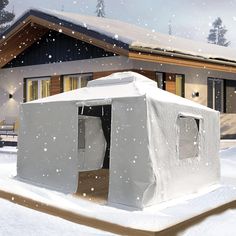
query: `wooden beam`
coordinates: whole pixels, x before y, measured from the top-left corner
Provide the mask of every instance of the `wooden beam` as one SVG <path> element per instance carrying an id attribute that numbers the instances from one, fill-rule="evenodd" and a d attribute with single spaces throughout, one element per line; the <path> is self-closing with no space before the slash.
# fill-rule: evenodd
<path id="1" fill-rule="evenodd" d="M 104 41 L 100 40 L 94 38 L 81 33 L 81 32 L 74 31 L 70 29 L 65 27 L 58 24 L 52 23 L 48 21 L 35 16 L 32 16 L 32 22 L 34 22 L 40 25 L 52 30 L 61 32 L 73 38 L 75 38 L 93 45 L 103 49 L 107 51 L 112 52 L 119 55 L 128 56 L 128 50 L 121 48 L 115 45 L 110 44 Z"/>
<path id="2" fill-rule="evenodd" d="M 31 22 L 26 23 L 28 24 L 23 24 L 21 29 L 16 31 L 14 35 L 11 35 L 4 40 L 0 46 L 0 68 L 7 64 L 9 62 L 17 56 L 24 51 L 34 43 L 47 32 L 48 32 L 49 29 L 33 23 Z"/>
<path id="3" fill-rule="evenodd" d="M 208 62 L 197 60 L 190 59 L 178 58 L 174 56 L 165 56 L 156 54 L 152 54 L 136 52 L 129 52 L 129 57 L 130 59 L 146 61 L 150 62 L 154 62 L 162 64 L 167 64 L 181 66 L 194 68 L 198 68 L 206 70 L 212 70 L 226 72 L 232 73 L 236 73 L 236 66 L 233 66 Z"/>

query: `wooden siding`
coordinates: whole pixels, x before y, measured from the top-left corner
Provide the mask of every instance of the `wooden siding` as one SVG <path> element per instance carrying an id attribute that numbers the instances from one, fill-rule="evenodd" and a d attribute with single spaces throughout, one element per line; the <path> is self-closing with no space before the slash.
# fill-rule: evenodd
<path id="1" fill-rule="evenodd" d="M 169 73 L 165 73 L 165 90 L 174 94 L 176 94 L 176 75 L 174 74 Z"/>
<path id="2" fill-rule="evenodd" d="M 62 85 L 63 87 L 61 76 L 57 75 L 56 76 L 52 76 L 51 78 L 50 89 L 50 95 L 54 95 L 62 92 Z"/>

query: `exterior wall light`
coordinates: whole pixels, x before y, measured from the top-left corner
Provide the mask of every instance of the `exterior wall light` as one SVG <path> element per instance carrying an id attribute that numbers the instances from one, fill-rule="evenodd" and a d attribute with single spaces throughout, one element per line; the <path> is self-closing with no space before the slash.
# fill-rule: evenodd
<path id="1" fill-rule="evenodd" d="M 13 94 L 9 94 L 9 99 L 12 99 L 13 98 Z"/>
<path id="2" fill-rule="evenodd" d="M 192 97 L 195 98 L 195 97 L 199 97 L 199 93 L 200 92 L 196 91 L 192 93 Z"/>

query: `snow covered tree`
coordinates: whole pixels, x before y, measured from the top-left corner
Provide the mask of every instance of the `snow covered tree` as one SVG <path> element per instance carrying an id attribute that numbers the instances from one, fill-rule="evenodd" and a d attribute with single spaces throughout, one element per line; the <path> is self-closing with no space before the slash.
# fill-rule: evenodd
<path id="1" fill-rule="evenodd" d="M 11 22 L 14 18 L 15 16 L 13 12 L 12 13 L 8 11 L 4 10 L 5 8 L 9 3 L 9 1 L 7 0 L 0 0 L 0 33 L 4 31 L 8 26 L 7 22 L 8 23 Z"/>
<path id="2" fill-rule="evenodd" d="M 105 7 L 104 0 L 97 0 L 96 13 L 98 17 L 105 17 Z"/>
<path id="3" fill-rule="evenodd" d="M 169 20 L 168 25 L 168 34 L 171 35 L 172 35 L 172 22 L 173 21 Z"/>
<path id="4" fill-rule="evenodd" d="M 209 34 L 207 40 L 208 38 L 208 43 L 215 44 L 227 47 L 230 43 L 231 42 L 226 40 L 225 35 L 227 33 L 227 29 L 226 28 L 222 23 L 222 21 L 220 17 L 219 17 L 213 22 L 212 26 L 213 26 L 211 30 L 210 28 Z"/>

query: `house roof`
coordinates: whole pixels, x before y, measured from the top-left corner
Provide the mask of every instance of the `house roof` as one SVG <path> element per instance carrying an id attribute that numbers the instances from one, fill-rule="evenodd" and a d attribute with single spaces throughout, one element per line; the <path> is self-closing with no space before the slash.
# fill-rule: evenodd
<path id="1" fill-rule="evenodd" d="M 236 50 L 232 48 L 229 48 L 216 45 L 198 42 L 178 37 L 163 34 L 144 28 L 117 20 L 77 14 L 75 13 L 62 12 L 51 10 L 46 10 L 30 9 L 17 19 L 9 29 L 4 32 L 0 38 L 0 51 L 3 56 L 0 57 L 0 66 L 6 64 L 11 59 L 18 55 L 25 47 L 29 46 L 45 33 L 49 29 L 57 30 L 73 37 L 75 37 L 118 54 L 123 55 L 128 55 L 130 51 L 136 51 L 152 53 L 169 53 L 170 56 L 180 55 L 185 56 L 190 56 L 194 59 L 204 59 L 211 60 L 215 63 L 222 62 L 232 62 L 231 65 L 236 66 Z M 31 30 L 32 39 L 28 33 L 28 38 L 31 38 L 25 44 L 26 39 L 25 37 L 23 47 L 11 51 L 10 55 L 4 57 L 4 46 L 11 44 L 7 41 L 14 39 L 14 35 L 26 29 L 29 25 L 35 29 L 35 32 Z"/>

